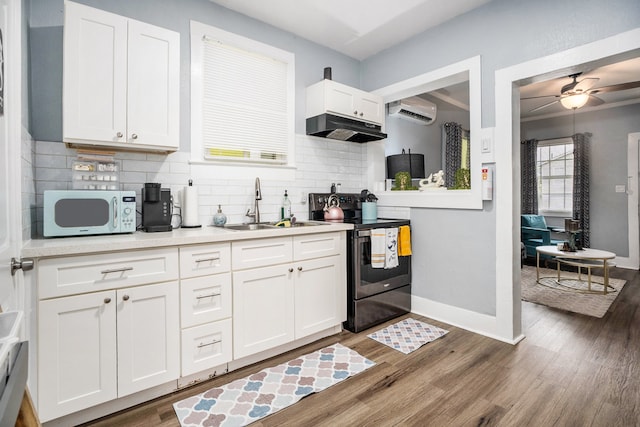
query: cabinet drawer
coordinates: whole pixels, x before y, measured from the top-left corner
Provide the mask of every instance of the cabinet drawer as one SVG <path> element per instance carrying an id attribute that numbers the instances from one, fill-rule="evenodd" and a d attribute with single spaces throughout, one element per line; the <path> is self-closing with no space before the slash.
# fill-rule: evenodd
<path id="1" fill-rule="evenodd" d="M 219 244 L 203 245 L 183 247 L 179 248 L 180 258 L 180 277 L 185 278 L 201 276 L 212 274 L 222 273 L 230 271 L 231 261 L 231 252 L 229 243 L 223 243 Z"/>
<path id="2" fill-rule="evenodd" d="M 293 248 L 294 260 L 303 260 L 334 255 L 342 253 L 345 243 L 341 236 L 341 232 L 333 232 L 331 233 L 324 233 L 298 236 L 294 236 L 293 243 Z"/>
<path id="3" fill-rule="evenodd" d="M 110 253 L 70 257 L 43 259 L 38 262 L 38 286 L 40 299 L 119 288 L 128 286 L 173 280 L 178 279 L 178 250 L 173 248 L 162 248 L 164 249 L 145 250 L 115 253 Z"/>
<path id="4" fill-rule="evenodd" d="M 232 298 L 231 273 L 222 273 L 224 274 L 213 275 L 181 280 L 181 326 L 184 328 L 202 324 L 230 317 L 232 313 Z"/>
<path id="5" fill-rule="evenodd" d="M 232 359 L 232 323 L 231 319 L 223 320 L 189 328 L 182 331 L 182 377 L 186 376 L 227 363 Z"/>
<path id="6" fill-rule="evenodd" d="M 292 261 L 292 241 L 291 237 L 283 237 L 279 238 L 275 238 L 234 242 L 232 244 L 232 262 L 233 270 L 239 270 L 243 269 L 273 265 Z"/>

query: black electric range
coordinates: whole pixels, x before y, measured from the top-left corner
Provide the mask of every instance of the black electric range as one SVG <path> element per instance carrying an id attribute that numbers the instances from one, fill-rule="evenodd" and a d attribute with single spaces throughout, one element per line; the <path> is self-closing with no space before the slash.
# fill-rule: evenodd
<path id="1" fill-rule="evenodd" d="M 409 312 L 411 308 L 411 256 L 398 257 L 399 265 L 391 269 L 373 268 L 371 262 L 371 230 L 381 228 L 393 228 L 411 224 L 408 219 L 382 218 L 363 220 L 361 215 L 360 194 L 350 193 L 337 193 L 339 207 L 344 211 L 344 223 L 353 224 L 354 229 L 347 232 L 347 321 L 343 323 L 345 328 L 354 332 L 358 332 Z M 309 219 L 323 221 L 324 217 L 324 208 L 331 193 L 309 193 Z"/>

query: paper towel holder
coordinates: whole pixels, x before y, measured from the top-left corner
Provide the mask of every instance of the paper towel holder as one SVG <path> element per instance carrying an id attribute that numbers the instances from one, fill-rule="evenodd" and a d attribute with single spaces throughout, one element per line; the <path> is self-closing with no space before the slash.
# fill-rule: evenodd
<path id="1" fill-rule="evenodd" d="M 200 228 L 202 225 L 198 223 L 198 194 L 197 187 L 193 187 L 193 180 L 189 178 L 188 186 L 184 187 L 182 196 L 182 223 L 181 228 Z"/>

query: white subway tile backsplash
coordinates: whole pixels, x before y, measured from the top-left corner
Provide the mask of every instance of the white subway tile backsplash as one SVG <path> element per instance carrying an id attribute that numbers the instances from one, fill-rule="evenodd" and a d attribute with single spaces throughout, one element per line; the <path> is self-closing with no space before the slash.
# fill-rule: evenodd
<path id="1" fill-rule="evenodd" d="M 255 173 L 252 168 L 246 167 L 247 172 L 243 178 L 231 179 L 211 178 L 211 171 L 218 165 L 191 165 L 189 152 L 177 152 L 166 155 L 130 152 L 119 152 L 114 156 L 121 164 L 119 175 L 121 190 L 134 190 L 138 196 L 145 182 L 159 182 L 166 188 L 170 188 L 175 202 L 179 207 L 183 188 L 191 178 L 199 191 L 199 220 L 204 225 L 210 225 L 220 203 L 229 223 L 246 222 L 252 220 L 245 215 L 248 209 L 253 210 Z M 299 219 L 308 219 L 306 200 L 309 192 L 328 192 L 332 183 L 341 183 L 341 192 L 358 192 L 366 186 L 366 144 L 361 144 L 296 135 L 296 158 L 295 181 L 261 178 L 262 199 L 260 205 L 262 220 L 269 221 L 279 219 L 280 205 L 286 188 L 292 203 L 292 210 Z M 72 188 L 71 166 L 77 155 L 76 150 L 66 148 L 64 144 L 56 142 L 37 141 L 36 146 L 35 166 L 36 194 L 35 201 L 41 221 L 42 194 L 43 190 Z M 305 203 L 300 202 L 304 197 Z"/>

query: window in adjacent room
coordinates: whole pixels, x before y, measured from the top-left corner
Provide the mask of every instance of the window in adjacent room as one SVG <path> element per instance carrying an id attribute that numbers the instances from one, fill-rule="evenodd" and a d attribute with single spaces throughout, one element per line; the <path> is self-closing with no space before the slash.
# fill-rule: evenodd
<path id="1" fill-rule="evenodd" d="M 539 142 L 537 149 L 538 206 L 540 214 L 547 215 L 557 214 L 562 216 L 571 215 L 572 210 L 574 157 L 573 152 L 573 142 L 571 138 L 563 138 Z"/>
<path id="2" fill-rule="evenodd" d="M 294 121 L 294 54 L 220 29 L 191 21 L 191 102 L 192 132 L 191 151 L 192 161 L 290 166 L 293 161 Z"/>

